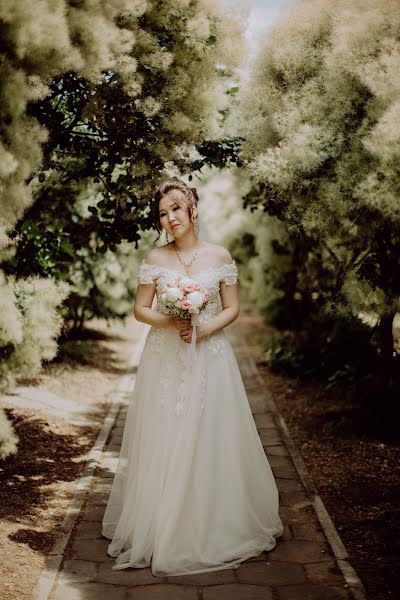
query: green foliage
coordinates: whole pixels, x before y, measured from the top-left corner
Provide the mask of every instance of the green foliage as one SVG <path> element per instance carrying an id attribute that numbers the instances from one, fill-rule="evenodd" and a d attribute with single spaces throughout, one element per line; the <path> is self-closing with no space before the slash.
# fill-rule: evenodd
<path id="1" fill-rule="evenodd" d="M 0 460 L 2 460 L 13 454 L 15 454 L 17 450 L 17 445 L 19 440 L 13 430 L 9 420 L 8 420 L 4 410 L 0 407 Z"/>
<path id="2" fill-rule="evenodd" d="M 327 312 L 324 307 L 310 315 L 307 323 L 307 327 L 295 333 L 286 331 L 276 333 L 264 347 L 268 357 L 269 365 L 272 369 L 283 370 L 292 374 L 319 378 L 327 382 L 327 387 L 336 387 L 340 384 L 361 378 L 370 373 L 376 366 L 378 354 L 376 340 L 370 327 L 351 315 L 343 315 L 339 317 Z"/>
<path id="3" fill-rule="evenodd" d="M 57 286 L 53 280 L 70 283 L 71 297 L 61 313 L 79 324 L 93 316 L 123 316 L 129 309 L 133 296 L 131 273 L 132 248 L 120 245 L 124 239 L 138 246 L 140 231 L 151 227 L 149 206 L 154 187 L 174 164 L 188 167 L 186 150 L 211 139 L 221 139 L 230 96 L 223 92 L 241 53 L 240 18 L 208 1 L 184 2 L 149 0 L 71 2 L 67 0 L 34 2 L 22 0 L 14 3 L 0 2 L 1 45 L 0 56 L 0 261 L 8 277 L 0 275 L 0 365 L 0 381 L 9 383 L 17 373 L 23 376 L 37 372 L 42 361 L 54 357 L 59 326 L 57 306 L 67 296 L 66 287 Z M 41 298 L 47 313 L 47 323 L 38 309 L 41 288 L 48 286 L 48 299 Z M 88 200 L 85 215 L 77 207 L 84 196 Z M 199 157 L 206 165 L 208 157 Z"/>
<path id="4" fill-rule="evenodd" d="M 287 273 L 292 284 L 276 281 L 279 290 L 295 289 L 306 302 L 314 294 L 318 294 L 321 302 L 341 314 L 349 312 L 356 318 L 359 312 L 376 311 L 383 323 L 392 318 L 399 306 L 400 287 L 399 170 L 400 52 L 398 42 L 400 23 L 400 6 L 395 0 L 330 0 L 326 2 L 312 0 L 300 4 L 269 36 L 261 51 L 246 90 L 240 93 L 242 120 L 241 134 L 246 138 L 241 157 L 246 161 L 256 184 L 245 199 L 245 206 L 251 209 L 261 206 L 269 215 L 276 217 L 284 224 L 283 247 L 289 248 L 289 254 L 294 260 L 299 247 L 303 259 Z M 380 342 L 382 360 L 391 360 L 393 346 L 383 324 Z M 300 317 L 307 321 L 313 317 L 310 307 Z M 296 249 L 290 250 L 285 236 L 295 241 Z M 301 327 L 309 329 L 308 323 L 303 322 Z"/>
<path id="5" fill-rule="evenodd" d="M 57 353 L 57 338 L 61 330 L 62 320 L 57 309 L 68 295 L 68 286 L 63 283 L 57 283 L 53 280 L 31 277 L 24 279 L 18 279 L 10 278 L 2 284 L 0 302 L 0 389 L 5 389 L 13 383 L 16 377 L 29 377 L 38 373 L 44 360 L 51 360 Z"/>

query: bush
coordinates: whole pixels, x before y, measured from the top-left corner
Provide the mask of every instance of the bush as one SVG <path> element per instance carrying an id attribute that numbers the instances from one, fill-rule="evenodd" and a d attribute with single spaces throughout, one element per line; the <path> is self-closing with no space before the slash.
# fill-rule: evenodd
<path id="1" fill-rule="evenodd" d="M 342 383 L 354 380 L 372 372 L 378 358 L 377 345 L 374 332 L 370 327 L 350 315 L 335 316 L 327 312 L 326 308 L 322 308 L 311 316 L 306 329 L 294 333 L 286 331 L 276 333 L 265 345 L 263 349 L 267 352 L 268 364 L 272 369 L 285 371 L 293 375 L 299 375 L 312 376 L 327 381 L 327 388 L 335 387 Z"/>
<path id="2" fill-rule="evenodd" d="M 17 449 L 18 438 L 15 434 L 9 421 L 3 409 L 0 407 L 0 460 L 4 459 L 8 456 L 16 453 Z"/>
<path id="3" fill-rule="evenodd" d="M 57 338 L 61 330 L 62 318 L 57 309 L 68 294 L 68 286 L 64 283 L 57 283 L 50 279 L 33 277 L 25 279 L 18 279 L 10 278 L 2 283 L 0 305 L 0 390 L 8 387 L 14 382 L 16 377 L 27 377 L 37 374 L 40 370 L 43 361 L 50 360 L 57 354 Z"/>

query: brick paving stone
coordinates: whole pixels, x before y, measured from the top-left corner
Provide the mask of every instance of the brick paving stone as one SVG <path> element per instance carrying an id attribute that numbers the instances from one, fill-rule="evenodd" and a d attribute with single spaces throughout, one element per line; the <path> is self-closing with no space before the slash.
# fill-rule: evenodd
<path id="1" fill-rule="evenodd" d="M 187 585 L 204 586 L 228 583 L 233 583 L 236 581 L 235 576 L 235 571 L 232 569 L 221 569 L 221 570 L 205 573 L 192 574 L 179 576 L 169 576 L 168 581 L 172 583 L 187 584 Z"/>
<path id="2" fill-rule="evenodd" d="M 97 475 L 96 478 L 95 478 L 98 483 L 104 486 L 104 492 L 107 488 L 110 490 L 111 490 L 112 482 L 109 477 L 101 477 Z"/>
<path id="3" fill-rule="evenodd" d="M 292 462 L 288 457 L 282 456 L 270 456 L 268 459 L 269 462 L 271 467 L 275 467 L 279 466 L 280 467 L 293 468 L 293 466 Z"/>
<path id="4" fill-rule="evenodd" d="M 304 564 L 310 562 L 317 562 L 325 559 L 329 556 L 327 544 L 310 541 L 290 540 L 292 541 L 280 541 L 274 549 L 269 552 L 269 560 L 276 561 L 284 561 Z"/>
<path id="5" fill-rule="evenodd" d="M 248 559 L 242 564 L 247 564 L 251 562 L 262 561 L 268 561 L 268 553 L 265 551 L 263 551 L 263 552 L 256 556 Z M 283 535 L 282 537 L 279 539 L 282 539 Z"/>
<path id="6" fill-rule="evenodd" d="M 73 558 L 80 560 L 87 560 L 97 562 L 103 562 L 109 560 L 113 559 L 107 555 L 107 550 L 109 543 L 109 541 L 105 539 L 98 539 L 94 540 L 90 539 L 78 539 L 73 542 L 72 548 Z"/>
<path id="7" fill-rule="evenodd" d="M 242 584 L 236 583 L 238 584 L 222 585 L 208 587 L 203 589 L 203 600 L 273 600 L 273 593 L 270 587 L 254 585 Z M 176 600 L 172 596 L 171 600 Z M 300 598 L 295 599 L 300 600 Z"/>
<path id="8" fill-rule="evenodd" d="M 313 523 L 302 523 L 298 524 L 294 523 L 292 526 L 293 533 L 295 538 L 301 540 L 305 540 L 324 541 L 325 537 L 322 531 Z"/>
<path id="9" fill-rule="evenodd" d="M 268 407 L 267 400 L 264 393 L 248 393 L 248 398 L 251 409 L 254 414 L 262 413 L 266 413 Z"/>
<path id="10" fill-rule="evenodd" d="M 198 592 L 196 587 L 178 585 L 170 584 L 158 584 L 160 585 L 142 586 L 136 587 L 129 590 L 127 596 L 126 595 L 127 600 L 198 600 Z M 112 596 L 107 600 L 115 600 Z"/>
<path id="11" fill-rule="evenodd" d="M 112 569 L 115 563 L 114 559 L 112 562 L 103 563 L 99 565 L 98 581 L 103 583 L 130 587 L 138 585 L 157 584 L 168 581 L 165 577 L 157 577 L 153 575 L 150 568 L 132 568 L 117 570 Z"/>
<path id="12" fill-rule="evenodd" d="M 116 443 L 109 446 L 108 447 L 108 453 L 112 456 L 119 456 L 121 448 L 121 444 L 120 443 Z"/>
<path id="13" fill-rule="evenodd" d="M 258 429 L 260 439 L 263 446 L 270 446 L 280 444 L 282 444 L 282 440 L 277 430 L 263 427 Z"/>
<path id="14" fill-rule="evenodd" d="M 95 484 L 92 488 L 92 492 L 104 494 L 109 494 L 111 487 L 110 483 L 108 479 L 102 479 L 96 478 Z"/>
<path id="15" fill-rule="evenodd" d="M 301 524 L 315 523 L 316 518 L 307 510 L 299 508 L 288 507 L 284 506 L 280 506 L 279 511 L 281 518 L 285 523 L 296 524 L 298 523 Z M 311 504 L 307 508 L 310 510 L 312 510 Z"/>
<path id="16" fill-rule="evenodd" d="M 254 393 L 258 393 L 259 395 L 260 390 L 260 386 L 259 381 L 258 381 L 254 378 L 254 374 L 253 372 L 248 375 L 242 375 L 242 379 L 248 396 L 249 396 Z M 240 362 L 240 358 L 238 356 L 238 362 Z M 235 355 L 237 354 L 235 348 Z M 255 417 L 257 416 L 259 415 L 255 415 Z M 267 416 L 270 417 L 270 415 Z"/>
<path id="17" fill-rule="evenodd" d="M 111 469 L 107 467 L 104 467 L 100 466 L 96 471 L 96 476 L 103 478 L 107 478 L 111 480 L 114 478 L 115 473 L 116 472 Z"/>
<path id="18" fill-rule="evenodd" d="M 122 426 L 114 426 L 113 430 L 112 431 L 112 436 L 114 437 L 120 436 L 121 440 L 123 435 L 125 423 L 125 418 Z"/>
<path id="19" fill-rule="evenodd" d="M 281 491 L 302 491 L 303 487 L 299 481 L 287 479 L 279 478 L 275 478 L 277 485 L 278 489 Z"/>
<path id="20" fill-rule="evenodd" d="M 87 508 L 96 507 L 103 507 L 103 512 L 105 509 L 105 507 L 108 501 L 109 495 L 109 493 L 97 494 L 94 492 L 92 492 L 86 505 Z"/>
<path id="21" fill-rule="evenodd" d="M 101 531 L 102 527 L 100 522 L 85 521 L 81 521 L 76 530 L 76 539 L 102 539 L 102 535 Z"/>
<path id="22" fill-rule="evenodd" d="M 98 506 L 90 504 L 88 504 L 85 509 L 84 513 L 83 514 L 83 520 L 85 521 L 89 521 L 102 522 L 105 510 L 105 506 Z"/>
<path id="23" fill-rule="evenodd" d="M 304 567 L 308 581 L 315 583 L 330 583 L 339 586 L 343 584 L 343 576 L 337 564 L 332 558 L 323 562 L 306 564 Z"/>
<path id="24" fill-rule="evenodd" d="M 274 431 L 278 431 L 273 418 L 270 414 L 255 414 L 254 418 L 257 428 L 270 428 L 276 430 Z"/>
<path id="25" fill-rule="evenodd" d="M 306 493 L 300 489 L 296 491 L 280 491 L 280 504 L 282 507 L 289 506 L 293 506 L 303 502 L 307 501 L 308 498 Z"/>
<path id="26" fill-rule="evenodd" d="M 90 491 L 90 497 L 89 501 L 96 505 L 96 503 L 99 505 L 104 503 L 108 500 L 110 492 L 110 487 L 108 486 L 102 490 L 96 487 Z"/>
<path id="27" fill-rule="evenodd" d="M 284 523 L 284 529 L 282 534 L 278 540 L 278 545 L 281 541 L 293 539 L 293 537 L 288 525 Z"/>
<path id="28" fill-rule="evenodd" d="M 277 465 L 277 466 L 273 465 L 270 463 L 275 478 L 288 479 L 292 479 L 298 481 L 299 479 L 298 475 L 293 465 L 287 466 L 281 466 Z"/>
<path id="29" fill-rule="evenodd" d="M 300 583 L 306 582 L 306 578 L 303 567 L 301 565 L 288 562 L 282 562 L 263 561 L 259 562 L 246 562 L 237 569 L 237 576 L 239 582 L 272 586 L 276 586 Z"/>
<path id="30" fill-rule="evenodd" d="M 285 446 L 283 445 L 268 445 L 267 443 L 266 448 L 266 452 L 267 456 L 287 456 L 288 452 Z"/>
<path id="31" fill-rule="evenodd" d="M 279 600 L 350 600 L 349 592 L 344 587 L 313 584 L 304 584 L 302 585 L 296 585 L 278 588 L 277 592 Z"/>
<path id="32" fill-rule="evenodd" d="M 122 433 L 116 433 L 114 432 L 111 437 L 109 447 L 113 445 L 120 445 L 122 441 L 122 437 L 123 437 Z"/>
<path id="33" fill-rule="evenodd" d="M 98 564 L 93 562 L 77 560 L 68 560 L 64 562 L 63 571 L 63 579 L 67 582 L 88 582 L 92 580 L 96 577 Z"/>
<path id="34" fill-rule="evenodd" d="M 75 584 L 67 582 L 62 582 L 58 588 L 55 595 L 55 600 L 125 600 L 126 596 L 126 588 L 119 588 L 112 586 L 95 583 Z"/>
<path id="35" fill-rule="evenodd" d="M 115 473 L 117 466 L 118 462 L 118 458 L 113 456 L 106 456 L 102 459 L 101 463 L 101 467 L 105 469 L 108 469 Z"/>

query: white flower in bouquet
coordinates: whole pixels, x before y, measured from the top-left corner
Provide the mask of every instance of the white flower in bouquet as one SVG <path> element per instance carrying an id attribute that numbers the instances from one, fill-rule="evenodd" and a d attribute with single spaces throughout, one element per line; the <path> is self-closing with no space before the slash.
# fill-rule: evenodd
<path id="1" fill-rule="evenodd" d="M 186 296 L 187 301 L 191 303 L 193 307 L 198 308 L 200 308 L 204 302 L 204 294 L 198 291 L 194 291 L 189 293 L 188 292 L 187 297 Z"/>
<path id="2" fill-rule="evenodd" d="M 182 300 L 184 295 L 183 290 L 178 287 L 168 287 L 166 291 L 166 298 L 168 302 L 175 302 L 178 300 Z"/>

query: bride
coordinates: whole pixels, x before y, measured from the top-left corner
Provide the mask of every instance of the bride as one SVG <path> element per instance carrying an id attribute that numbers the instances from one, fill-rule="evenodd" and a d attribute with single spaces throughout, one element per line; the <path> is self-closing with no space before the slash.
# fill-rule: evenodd
<path id="1" fill-rule="evenodd" d="M 150 567 L 154 576 L 167 576 L 206 572 L 237 567 L 242 561 L 274 548 L 284 529 L 279 514 L 278 490 L 256 428 L 236 359 L 224 330 L 239 314 L 237 265 L 224 247 L 201 240 L 196 229 L 198 196 L 195 189 L 178 180 L 167 180 L 157 190 L 154 197 L 154 225 L 159 233 L 163 230 L 174 237 L 173 241 L 150 251 L 140 265 L 134 313 L 137 320 L 151 325 L 139 364 L 135 386 L 128 410 L 118 465 L 102 524 L 102 535 L 111 540 L 107 553 L 117 559 L 114 569 Z M 182 275 L 190 277 L 207 289 L 209 301 L 204 309 L 189 322 L 181 317 L 164 314 L 160 299 L 161 291 L 166 284 Z M 188 368 L 188 345 L 193 341 L 195 356 L 192 367 Z M 154 295 L 158 303 L 152 308 Z"/>

